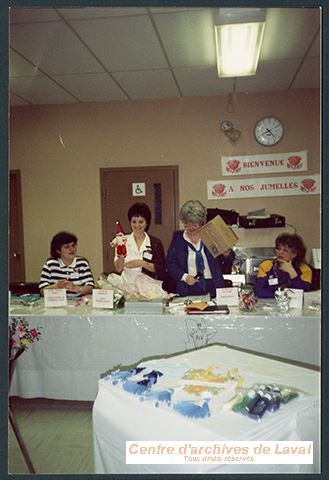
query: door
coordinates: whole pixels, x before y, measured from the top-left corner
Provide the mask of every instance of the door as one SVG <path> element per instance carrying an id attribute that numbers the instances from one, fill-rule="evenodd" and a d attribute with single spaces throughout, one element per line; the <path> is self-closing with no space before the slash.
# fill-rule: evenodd
<path id="1" fill-rule="evenodd" d="M 10 283 L 23 282 L 25 281 L 25 271 L 24 248 L 23 225 L 22 199 L 21 192 L 21 185 L 20 170 L 10 170 L 10 193 L 9 216 L 10 225 L 9 226 L 9 274 Z"/>
<path id="2" fill-rule="evenodd" d="M 115 223 L 118 219 L 125 233 L 131 233 L 130 225 L 127 214 L 130 206 L 136 202 L 142 202 L 148 205 L 152 214 L 152 218 L 149 233 L 157 237 L 161 240 L 166 251 L 169 245 L 172 234 L 178 227 L 178 166 L 160 166 L 158 167 L 107 168 L 100 168 L 102 221 L 103 245 L 103 264 L 104 272 L 109 273 L 114 271 L 113 265 L 114 251 L 109 242 L 115 237 Z"/>

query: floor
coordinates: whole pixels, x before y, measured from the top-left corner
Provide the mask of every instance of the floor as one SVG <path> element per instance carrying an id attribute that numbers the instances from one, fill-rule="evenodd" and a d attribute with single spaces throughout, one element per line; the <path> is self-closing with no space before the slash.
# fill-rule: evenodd
<path id="1" fill-rule="evenodd" d="M 11 403 L 15 419 L 27 448 L 36 474 L 93 474 L 92 415 L 92 402 L 63 401 L 40 399 L 23 399 L 12 396 Z M 24 474 L 28 472 L 13 431 L 9 427 L 8 472 L 12 474 Z"/>

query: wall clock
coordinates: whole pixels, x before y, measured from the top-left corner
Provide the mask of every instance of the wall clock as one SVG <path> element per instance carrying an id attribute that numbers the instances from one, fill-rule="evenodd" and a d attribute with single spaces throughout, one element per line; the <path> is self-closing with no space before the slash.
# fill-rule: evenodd
<path id="1" fill-rule="evenodd" d="M 275 145 L 282 139 L 284 131 L 283 124 L 278 118 L 270 116 L 265 116 L 258 121 L 255 126 L 254 130 L 254 134 L 257 142 L 263 146 L 271 146 Z"/>

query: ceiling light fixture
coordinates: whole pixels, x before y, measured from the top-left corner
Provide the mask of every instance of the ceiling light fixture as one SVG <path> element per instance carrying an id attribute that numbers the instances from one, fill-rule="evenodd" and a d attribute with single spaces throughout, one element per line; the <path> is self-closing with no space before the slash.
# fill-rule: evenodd
<path id="1" fill-rule="evenodd" d="M 220 8 L 219 13 L 215 21 L 215 34 L 218 76 L 223 77 L 251 76 L 256 74 L 259 57 L 265 26 L 265 13 L 264 9 L 258 8 Z"/>

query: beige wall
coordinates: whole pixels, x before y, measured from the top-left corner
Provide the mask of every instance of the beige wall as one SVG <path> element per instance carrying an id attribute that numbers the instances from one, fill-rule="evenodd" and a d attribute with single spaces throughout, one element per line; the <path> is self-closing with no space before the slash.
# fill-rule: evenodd
<path id="1" fill-rule="evenodd" d="M 260 94 L 238 94 L 233 97 L 233 110 L 230 114 L 227 109 L 228 96 L 158 100 L 47 106 L 17 107 L 11 110 L 11 137 L 10 168 L 21 170 L 24 223 L 26 281 L 38 281 L 43 261 L 48 257 L 50 239 L 57 231 L 65 229 L 76 233 L 79 239 L 79 253 L 87 257 L 97 278 L 102 270 L 102 243 L 99 168 L 104 167 L 162 165 L 179 165 L 179 192 L 180 204 L 192 198 L 201 200 L 207 207 L 232 208 L 243 214 L 265 206 L 269 212 L 285 215 L 287 223 L 294 225 L 303 237 L 309 248 L 320 246 L 320 199 L 319 195 L 207 201 L 206 181 L 221 179 L 220 155 L 241 155 L 308 150 L 308 174 L 320 173 L 320 99 L 318 90 L 298 90 L 290 92 L 272 92 Z M 279 144 L 270 148 L 260 147 L 253 138 L 253 126 L 259 118 L 267 114 L 278 116 L 285 125 L 285 136 Z M 242 133 L 238 143 L 232 144 L 218 128 L 223 119 L 229 119 Z"/>

